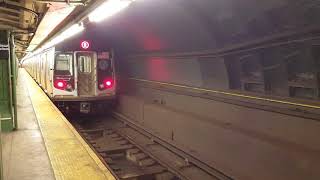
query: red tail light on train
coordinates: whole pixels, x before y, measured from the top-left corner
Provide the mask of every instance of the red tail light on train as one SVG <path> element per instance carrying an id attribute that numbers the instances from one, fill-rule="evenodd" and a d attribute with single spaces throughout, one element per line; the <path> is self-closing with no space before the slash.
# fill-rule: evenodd
<path id="1" fill-rule="evenodd" d="M 74 88 L 74 80 L 71 78 L 65 78 L 55 77 L 54 83 L 54 87 L 58 89 L 68 91 L 72 91 Z"/>
<path id="2" fill-rule="evenodd" d="M 104 79 L 102 83 L 99 84 L 99 89 L 102 90 L 112 88 L 114 84 L 114 80 L 111 78 L 108 78 Z"/>
<path id="3" fill-rule="evenodd" d="M 64 90 L 66 88 L 67 84 L 64 80 L 55 80 L 54 83 L 54 87 L 58 89 Z"/>
<path id="4" fill-rule="evenodd" d="M 115 83 L 113 76 L 111 60 L 110 54 L 107 52 L 99 52 L 98 55 L 97 69 L 97 73 L 98 77 L 97 76 L 98 82 L 98 89 L 102 91 L 102 90 L 106 90 L 111 88 L 114 87 Z"/>

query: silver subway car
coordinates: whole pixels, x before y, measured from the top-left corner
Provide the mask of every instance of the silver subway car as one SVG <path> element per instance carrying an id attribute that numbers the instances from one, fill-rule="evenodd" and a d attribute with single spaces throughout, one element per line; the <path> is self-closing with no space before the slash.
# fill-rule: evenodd
<path id="1" fill-rule="evenodd" d="M 30 55 L 23 59 L 23 66 L 28 72 L 42 88 L 57 106 L 62 110 L 66 112 L 80 112 L 85 113 L 104 112 L 112 103 L 116 96 L 116 79 L 114 63 L 114 55 L 111 49 L 95 50 L 94 48 L 84 49 L 75 45 L 73 47 L 72 43 L 76 43 L 83 44 L 83 42 L 78 42 L 76 41 L 71 43 L 68 48 L 63 45 L 58 45 L 34 54 Z"/>

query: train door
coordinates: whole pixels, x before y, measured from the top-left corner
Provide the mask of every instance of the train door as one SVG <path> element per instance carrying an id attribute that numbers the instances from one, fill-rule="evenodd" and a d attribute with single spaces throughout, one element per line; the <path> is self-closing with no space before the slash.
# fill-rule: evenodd
<path id="1" fill-rule="evenodd" d="M 41 56 L 41 69 L 40 74 L 41 80 L 41 84 L 45 91 L 46 89 L 46 79 L 45 74 L 46 58 L 46 53 L 43 53 Z"/>
<path id="2" fill-rule="evenodd" d="M 95 69 L 96 63 L 96 54 L 92 52 L 76 52 L 77 70 L 77 83 L 78 95 L 81 96 L 93 96 L 95 95 L 96 87 L 96 73 Z"/>
<path id="3" fill-rule="evenodd" d="M 35 70 L 35 74 L 34 79 L 35 77 L 36 82 L 38 82 L 38 56 L 36 56 L 35 59 L 34 64 Z"/>
<path id="4" fill-rule="evenodd" d="M 41 59 L 40 55 L 38 55 L 37 64 L 37 81 L 40 85 L 41 83 L 40 79 L 41 80 L 40 74 L 41 68 Z"/>
<path id="5" fill-rule="evenodd" d="M 38 58 L 39 57 L 35 56 L 34 63 L 34 78 L 37 82 L 37 67 L 38 65 L 37 64 Z"/>
<path id="6" fill-rule="evenodd" d="M 42 72 L 42 76 L 43 84 L 42 82 L 44 90 L 47 91 L 47 78 L 46 74 L 47 64 L 47 52 L 43 54 L 43 62 L 42 60 L 43 66 L 42 70 L 41 74 Z"/>
<path id="7" fill-rule="evenodd" d="M 50 96 L 51 96 L 53 92 L 52 88 L 53 78 L 53 68 L 54 54 L 54 50 L 50 50 L 49 52 L 48 50 L 47 57 L 46 69 L 45 71 L 46 75 L 47 91 Z"/>

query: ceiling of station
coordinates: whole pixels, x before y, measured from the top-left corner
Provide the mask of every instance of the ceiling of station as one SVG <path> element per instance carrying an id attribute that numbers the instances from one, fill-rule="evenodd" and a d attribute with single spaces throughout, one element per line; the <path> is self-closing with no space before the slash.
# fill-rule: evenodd
<path id="1" fill-rule="evenodd" d="M 38 25 L 48 8 L 46 3 L 38 3 L 32 0 L 4 0 L 0 2 L 0 29 L 8 29 L 13 31 L 15 35 L 16 49 L 17 55 L 20 56 L 24 54 L 27 47 L 33 35 L 36 30 Z"/>
<path id="2" fill-rule="evenodd" d="M 66 17 L 70 14 L 76 5 L 83 5 L 88 1 L 84 0 L 0 0 L 0 29 L 6 29 L 10 30 L 14 33 L 16 49 L 16 53 L 19 58 L 24 56 L 28 51 L 32 51 L 60 22 Z"/>
<path id="3" fill-rule="evenodd" d="M 56 27 L 74 10 L 75 6 L 59 3 L 57 4 L 50 4 L 49 7 L 48 11 L 46 13 L 43 17 L 43 19 L 39 24 L 36 32 L 29 45 L 26 52 L 30 52 L 36 49 L 39 45 L 53 30 Z"/>

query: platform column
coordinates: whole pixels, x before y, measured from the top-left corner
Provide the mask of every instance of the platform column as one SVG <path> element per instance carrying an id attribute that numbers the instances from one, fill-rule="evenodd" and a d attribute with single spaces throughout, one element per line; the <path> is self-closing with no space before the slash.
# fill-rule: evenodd
<path id="1" fill-rule="evenodd" d="M 2 165 L 3 167 L 2 162 L 2 141 L 1 137 L 2 139 L 1 126 L 1 122 L 0 124 L 0 180 L 3 180 L 3 170 L 2 170 L 3 168 Z M 0 114 L 0 120 L 1 118 L 1 112 Z"/>
<path id="2" fill-rule="evenodd" d="M 13 89 L 12 79 L 13 75 L 11 70 L 12 66 L 10 55 L 10 50 L 13 51 L 13 47 L 8 43 L 10 42 L 9 37 L 10 35 L 8 31 L 4 30 L 0 30 L 0 112 L 2 116 L 1 120 L 2 130 L 5 131 L 10 131 L 14 129 L 14 117 L 15 119 L 14 112 L 15 106 L 13 102 L 14 98 L 13 98 L 15 95 L 12 89 Z"/>

